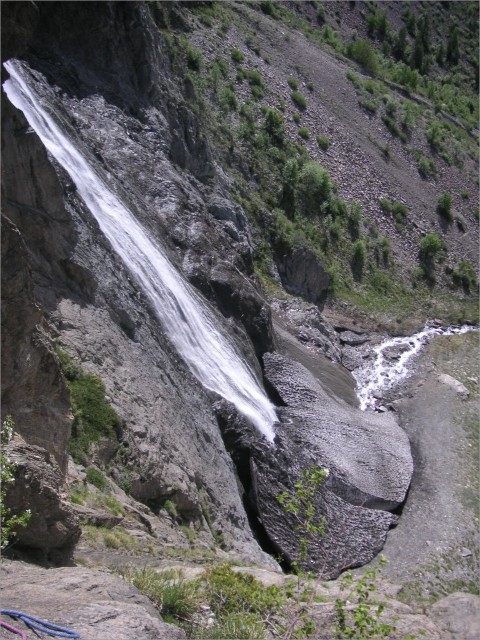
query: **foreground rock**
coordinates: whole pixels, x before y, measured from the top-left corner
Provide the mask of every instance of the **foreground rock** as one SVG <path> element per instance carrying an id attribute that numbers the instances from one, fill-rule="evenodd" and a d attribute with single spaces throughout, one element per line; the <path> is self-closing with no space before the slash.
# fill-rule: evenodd
<path id="1" fill-rule="evenodd" d="M 186 637 L 184 633 L 176 627 L 163 622 L 151 602 L 136 589 L 121 579 L 105 570 L 78 567 L 46 570 L 35 566 L 17 562 L 4 562 L 0 567 L 0 578 L 3 593 L 2 604 L 5 608 L 22 611 L 59 625 L 67 627 L 79 633 L 83 640 L 176 640 L 180 640 Z"/>
<path id="2" fill-rule="evenodd" d="M 16 433 L 6 449 L 9 459 L 15 464 L 15 482 L 8 491 L 6 503 L 14 514 L 20 514 L 30 509 L 31 515 L 26 527 L 18 529 L 13 550 L 24 552 L 38 561 L 57 565 L 71 562 L 74 548 L 81 534 L 78 519 L 63 492 L 63 478 L 58 466 L 45 449 L 28 444 Z"/>

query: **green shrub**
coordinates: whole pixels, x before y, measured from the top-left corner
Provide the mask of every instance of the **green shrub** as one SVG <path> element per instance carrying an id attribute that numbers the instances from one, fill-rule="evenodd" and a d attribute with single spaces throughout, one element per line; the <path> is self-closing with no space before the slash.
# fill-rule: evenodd
<path id="1" fill-rule="evenodd" d="M 357 279 L 361 279 L 363 275 L 363 271 L 365 266 L 366 256 L 366 247 L 364 241 L 359 238 L 353 245 L 352 260 L 351 264 L 352 268 L 352 272 Z"/>
<path id="2" fill-rule="evenodd" d="M 269 136 L 273 144 L 280 147 L 283 146 L 285 139 L 285 127 L 283 115 L 278 110 L 267 108 L 265 115 L 264 129 Z"/>
<path id="3" fill-rule="evenodd" d="M 297 91 L 293 91 L 291 95 L 292 100 L 299 109 L 304 110 L 305 110 L 307 105 L 306 98 L 301 93 Z"/>
<path id="4" fill-rule="evenodd" d="M 444 246 L 443 242 L 439 234 L 433 232 L 429 232 L 421 239 L 420 244 L 420 250 L 422 258 L 431 259 L 438 255 L 442 250 Z"/>
<path id="5" fill-rule="evenodd" d="M 454 268 L 452 272 L 452 277 L 453 283 L 457 286 L 461 286 L 468 292 L 477 288 L 478 284 L 475 270 L 473 266 L 466 260 L 462 260 L 457 267 Z"/>
<path id="6" fill-rule="evenodd" d="M 310 138 L 310 134 L 307 128 L 305 127 L 300 127 L 298 130 L 298 135 L 304 139 L 306 140 Z"/>
<path id="7" fill-rule="evenodd" d="M 379 203 L 383 211 L 387 212 L 392 214 L 398 226 L 404 226 L 408 212 L 408 208 L 402 203 L 398 201 L 391 201 L 385 198 L 380 198 Z"/>
<path id="8" fill-rule="evenodd" d="M 112 496 L 108 496 L 105 500 L 104 503 L 108 510 L 115 516 L 124 516 L 125 512 L 124 508 L 118 500 Z"/>
<path id="9" fill-rule="evenodd" d="M 109 486 L 106 478 L 104 474 L 100 470 L 95 467 L 88 467 L 86 471 L 86 478 L 88 482 L 103 492 Z"/>
<path id="10" fill-rule="evenodd" d="M 144 569 L 128 569 L 123 572 L 123 577 L 148 597 L 158 609 L 165 621 L 179 623 L 190 619 L 200 606 L 201 600 L 200 584 L 196 581 L 186 581 L 180 572 L 170 570 L 159 572 L 152 568 L 145 567 Z"/>
<path id="11" fill-rule="evenodd" d="M 257 101 L 264 97 L 265 93 L 264 87 L 256 85 L 252 85 L 254 86 L 251 86 L 251 91 L 253 98 Z"/>
<path id="12" fill-rule="evenodd" d="M 452 205 L 452 198 L 451 193 L 445 192 L 438 198 L 437 205 L 437 211 L 439 215 L 447 221 L 450 222 L 453 220 Z"/>
<path id="13" fill-rule="evenodd" d="M 174 502 L 170 500 L 166 500 L 163 506 L 172 519 L 176 520 L 177 519 L 179 514 L 178 513 L 177 508 Z"/>
<path id="14" fill-rule="evenodd" d="M 246 71 L 246 76 L 250 85 L 253 86 L 264 87 L 262 77 L 260 73 L 256 71 Z"/>
<path id="15" fill-rule="evenodd" d="M 235 94 L 229 87 L 224 87 L 220 93 L 219 99 L 219 103 L 222 109 L 227 112 L 230 111 L 236 111 L 237 107 L 237 102 Z"/>
<path id="16" fill-rule="evenodd" d="M 422 156 L 419 161 L 418 170 L 422 178 L 427 179 L 436 177 L 436 167 L 434 163 L 431 159 L 428 159 L 424 156 Z"/>
<path id="17" fill-rule="evenodd" d="M 231 56 L 232 60 L 236 63 L 240 63 L 244 61 L 245 56 L 244 56 L 243 52 L 236 48 L 233 48 L 231 52 Z"/>
<path id="18" fill-rule="evenodd" d="M 91 445 L 103 438 L 115 438 L 122 421 L 105 398 L 106 392 L 103 382 L 95 374 L 83 372 L 81 368 L 74 364 L 70 356 L 57 346 L 56 352 L 69 389 L 73 416 L 72 432 L 69 444 L 70 453 L 77 463 L 87 464 Z"/>
<path id="19" fill-rule="evenodd" d="M 365 40 L 360 39 L 353 42 L 349 45 L 347 50 L 348 56 L 373 73 L 377 72 L 377 60 L 375 52 L 371 45 Z"/>
<path id="20" fill-rule="evenodd" d="M 294 89 L 294 91 L 298 89 L 299 84 L 297 79 L 293 77 L 289 77 L 288 80 L 288 84 L 293 91 Z"/>
<path id="21" fill-rule="evenodd" d="M 300 123 L 301 119 L 300 115 L 296 112 L 294 112 L 292 117 L 295 123 L 298 124 Z"/>
<path id="22" fill-rule="evenodd" d="M 186 46 L 185 51 L 187 62 L 189 68 L 195 71 L 199 71 L 201 67 L 202 61 L 202 54 L 197 50 L 192 47 L 187 43 Z"/>
<path id="23" fill-rule="evenodd" d="M 318 145 L 324 152 L 328 149 L 330 144 L 327 136 L 317 136 L 316 139 Z"/>
<path id="24" fill-rule="evenodd" d="M 333 183 L 327 170 L 314 161 L 308 161 L 299 173 L 299 196 L 303 204 L 307 214 L 314 215 L 321 213 L 321 208 L 322 204 L 330 200 L 333 190 Z"/>

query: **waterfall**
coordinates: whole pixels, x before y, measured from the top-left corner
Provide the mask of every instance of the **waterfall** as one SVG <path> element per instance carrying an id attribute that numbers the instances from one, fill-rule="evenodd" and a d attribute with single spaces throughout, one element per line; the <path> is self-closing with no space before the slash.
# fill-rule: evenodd
<path id="1" fill-rule="evenodd" d="M 385 340 L 373 349 L 375 355 L 372 361 L 367 362 L 352 373 L 357 383 L 357 395 L 360 401 L 360 408 L 363 410 L 376 408 L 377 400 L 375 396 L 378 392 L 390 389 L 396 385 L 410 374 L 411 370 L 408 366 L 412 358 L 420 352 L 432 337 L 439 335 L 449 336 L 459 334 L 478 329 L 479 328 L 467 325 L 459 327 L 452 326 L 447 328 L 429 326 L 428 322 L 424 329 L 420 332 L 411 336 L 392 338 Z M 392 348 L 399 349 L 398 356 L 392 359 L 385 356 L 385 352 Z"/>
<path id="2" fill-rule="evenodd" d="M 220 329 L 213 313 L 202 299 L 181 276 L 129 210 L 112 192 L 90 164 L 42 106 L 39 99 L 20 73 L 21 66 L 18 62 L 8 61 L 4 65 L 10 75 L 3 87 L 9 99 L 24 115 L 47 149 L 70 176 L 83 200 L 97 221 L 100 229 L 148 297 L 162 326 L 171 342 L 200 383 L 234 404 L 240 413 L 247 417 L 271 443 L 274 438 L 273 424 L 277 419 L 275 411 L 252 371 Z"/>

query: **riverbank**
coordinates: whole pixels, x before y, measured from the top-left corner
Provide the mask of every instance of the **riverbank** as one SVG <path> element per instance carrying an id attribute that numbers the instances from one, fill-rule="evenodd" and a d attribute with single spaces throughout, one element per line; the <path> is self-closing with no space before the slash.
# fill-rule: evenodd
<path id="1" fill-rule="evenodd" d="M 388 395 L 396 410 L 400 423 L 410 438 L 415 465 L 411 488 L 398 525 L 389 535 L 383 552 L 388 561 L 385 575 L 405 583 L 404 596 L 408 601 L 416 600 L 431 602 L 441 596 L 456 590 L 478 593 L 478 570 L 479 548 L 478 475 L 479 471 L 478 450 L 479 425 L 478 354 L 479 333 L 469 333 L 464 335 L 435 337 L 417 358 L 413 375 Z M 442 374 L 448 374 L 463 384 L 470 392 L 468 398 L 463 398 L 452 388 L 438 380 Z"/>

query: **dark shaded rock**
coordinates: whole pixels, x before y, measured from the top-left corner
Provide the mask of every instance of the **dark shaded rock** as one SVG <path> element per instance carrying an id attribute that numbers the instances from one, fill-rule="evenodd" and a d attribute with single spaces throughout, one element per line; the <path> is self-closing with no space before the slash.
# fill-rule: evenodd
<path id="1" fill-rule="evenodd" d="M 298 295 L 313 303 L 318 304 L 322 302 L 325 298 L 330 281 L 330 277 L 325 270 L 314 253 L 305 247 L 298 247 L 293 252 L 282 257 L 276 260 L 278 271 L 283 285 L 287 291 L 295 295 Z"/>
<path id="2" fill-rule="evenodd" d="M 80 634 L 82 640 L 181 640 L 186 637 L 183 631 L 177 627 L 163 622 L 151 602 L 135 588 L 117 576 L 110 574 L 107 570 L 72 567 L 65 569 L 46 569 L 17 562 L 4 562 L 0 567 L 0 579 L 3 594 L 2 603 L 4 607 L 15 610 L 24 610 L 28 602 L 28 612 L 32 615 L 69 628 Z M 15 626 L 25 629 L 19 621 Z"/>
<path id="3" fill-rule="evenodd" d="M 2 416 L 12 415 L 18 432 L 30 444 L 42 446 L 55 459 L 62 472 L 66 473 L 67 459 L 67 445 L 70 435 L 71 421 L 69 395 L 50 340 L 47 334 L 47 326 L 42 313 L 34 299 L 32 278 L 26 245 L 18 228 L 6 218 L 2 218 Z"/>
<path id="4" fill-rule="evenodd" d="M 27 527 L 18 529 L 14 549 L 20 549 L 37 561 L 58 565 L 71 562 L 74 546 L 78 540 L 81 532 L 77 518 L 71 505 L 63 494 L 63 476 L 51 453 L 42 448 L 28 444 L 16 433 L 7 447 L 7 454 L 15 466 L 15 481 L 9 488 L 6 499 L 7 506 L 16 514 L 22 513 L 29 509 L 31 514 Z"/>

